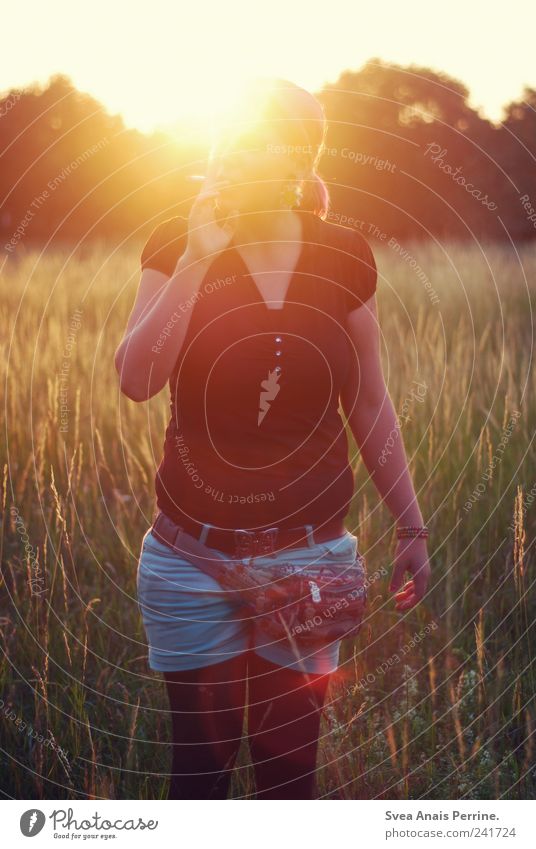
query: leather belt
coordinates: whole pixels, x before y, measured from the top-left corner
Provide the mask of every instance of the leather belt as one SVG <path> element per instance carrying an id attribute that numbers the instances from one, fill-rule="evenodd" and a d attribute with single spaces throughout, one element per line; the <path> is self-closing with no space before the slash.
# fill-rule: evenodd
<path id="1" fill-rule="evenodd" d="M 288 548 L 304 547 L 308 545 L 309 538 L 313 544 L 326 541 L 340 536 L 345 533 L 344 521 L 339 518 L 331 520 L 320 526 L 304 525 L 293 528 L 272 527 L 262 530 L 226 529 L 209 526 L 190 520 L 182 520 L 180 526 L 160 510 L 151 527 L 152 535 L 172 548 L 178 533 L 182 530 L 199 540 L 204 528 L 205 532 L 202 542 L 207 546 L 229 554 L 233 558 L 241 558 L 268 554 Z"/>

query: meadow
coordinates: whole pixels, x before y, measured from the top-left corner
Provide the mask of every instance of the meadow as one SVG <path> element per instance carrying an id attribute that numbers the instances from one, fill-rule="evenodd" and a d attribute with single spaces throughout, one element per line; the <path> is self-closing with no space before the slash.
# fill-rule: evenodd
<path id="1" fill-rule="evenodd" d="M 369 615 L 356 643 L 344 645 L 341 666 L 331 683 L 323 719 L 318 768 L 319 796 L 328 799 L 457 799 L 536 798 L 534 537 L 536 508 L 534 325 L 536 246 L 474 245 L 449 242 L 404 245 L 405 255 L 386 244 L 372 242 L 380 275 L 378 299 L 386 380 L 400 419 L 400 428 L 425 519 L 430 527 L 431 587 L 424 602 L 400 618 L 388 589 L 394 543 L 393 521 L 372 484 L 349 434 L 357 487 L 347 525 L 357 536 L 370 573 L 383 567 L 387 573 L 371 586 Z M 0 607 L 0 787 L 3 797 L 21 799 L 166 799 L 171 731 L 163 680 L 148 669 L 144 634 L 136 599 L 136 569 L 141 539 L 154 515 L 153 475 L 160 458 L 169 409 L 167 390 L 142 405 L 120 395 L 113 360 L 137 288 L 141 244 L 115 250 L 101 241 L 90 247 L 32 250 L 2 266 L 1 334 L 5 424 L 2 430 L 2 513 Z M 232 797 L 248 797 L 255 788 L 245 739 L 232 782 Z"/>

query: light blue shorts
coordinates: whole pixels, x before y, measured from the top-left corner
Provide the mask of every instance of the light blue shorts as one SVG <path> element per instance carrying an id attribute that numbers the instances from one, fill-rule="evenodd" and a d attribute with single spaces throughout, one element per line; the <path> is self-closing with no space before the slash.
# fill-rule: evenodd
<path id="1" fill-rule="evenodd" d="M 214 579 L 154 537 L 150 528 L 144 536 L 137 571 L 137 586 L 138 602 L 148 643 L 148 666 L 155 671 L 177 671 L 206 666 L 229 659 L 249 649 L 277 665 L 302 672 L 320 674 L 336 671 L 339 661 L 340 640 L 325 645 L 300 648 L 301 655 L 296 657 L 296 648 L 286 639 L 274 641 L 255 626 L 255 620 L 247 619 L 247 610 L 239 600 L 230 600 Z M 273 555 L 262 555 L 254 558 L 254 563 L 286 562 L 315 569 L 323 565 L 339 563 L 343 568 L 356 559 L 358 538 L 346 530 L 342 535 L 327 541 L 286 549 Z M 214 557 L 229 557 L 225 553 L 211 548 Z"/>

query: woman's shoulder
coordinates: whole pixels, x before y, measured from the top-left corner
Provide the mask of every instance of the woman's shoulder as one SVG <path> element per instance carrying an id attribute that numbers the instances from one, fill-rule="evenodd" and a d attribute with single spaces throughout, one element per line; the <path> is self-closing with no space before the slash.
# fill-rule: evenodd
<path id="1" fill-rule="evenodd" d="M 369 242 L 361 229 L 341 224 L 337 220 L 324 219 L 319 219 L 320 223 L 320 232 L 323 236 L 322 241 L 340 249 L 344 249 L 353 253 L 364 251 L 371 248 Z"/>
<path id="2" fill-rule="evenodd" d="M 141 269 L 150 268 L 163 272 L 168 276 L 172 275 L 178 260 L 186 248 L 188 232 L 187 220 L 181 216 L 174 216 L 161 222 L 154 228 L 145 244 L 141 254 Z"/>
<path id="3" fill-rule="evenodd" d="M 344 286 L 346 303 L 348 311 L 358 308 L 376 292 L 378 279 L 377 268 L 373 252 L 369 241 L 360 229 L 343 225 L 325 218 L 321 223 L 320 233 L 322 242 L 337 249 L 343 278 L 339 282 Z"/>

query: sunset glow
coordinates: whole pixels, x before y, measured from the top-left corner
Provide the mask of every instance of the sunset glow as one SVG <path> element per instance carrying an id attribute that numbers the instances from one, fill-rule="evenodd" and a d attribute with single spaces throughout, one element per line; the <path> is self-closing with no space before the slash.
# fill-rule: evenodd
<path id="1" fill-rule="evenodd" d="M 77 18 L 67 0 L 53 0 L 46 4 L 32 0 L 10 11 L 10 29 L 13 34 L 24 31 L 24 50 L 21 37 L 4 38 L 1 85 L 4 89 L 46 81 L 51 74 L 61 72 L 69 75 L 77 88 L 94 96 L 111 111 L 123 115 L 126 124 L 146 131 L 186 120 L 203 133 L 207 133 L 214 115 L 229 102 L 235 88 L 252 75 L 274 75 L 287 78 L 315 92 L 327 84 L 334 84 L 345 69 L 356 70 L 373 57 L 418 69 L 429 67 L 459 79 L 469 87 L 471 105 L 492 120 L 500 120 L 504 104 L 521 96 L 523 86 L 536 84 L 536 73 L 532 53 L 534 6 L 527 0 L 511 0 L 507 14 L 481 2 L 470 4 L 455 0 L 444 11 L 415 0 L 401 4 L 393 0 L 383 3 L 381 13 L 349 0 L 338 0 L 334 4 L 317 6 L 301 0 L 291 3 L 275 0 L 263 11 L 246 0 L 232 0 L 228 3 L 175 4 L 161 0 L 137 7 L 120 0 L 113 3 L 97 0 L 88 7 L 80 7 Z"/>

